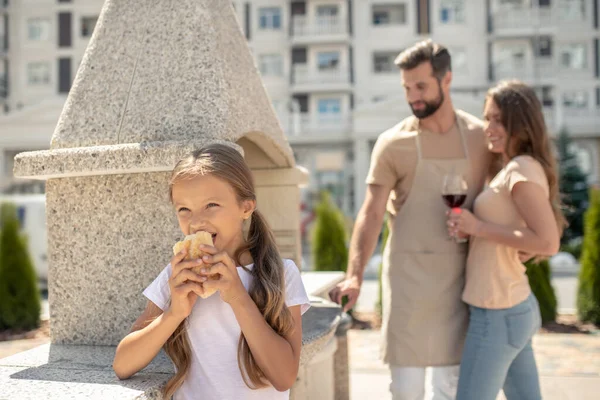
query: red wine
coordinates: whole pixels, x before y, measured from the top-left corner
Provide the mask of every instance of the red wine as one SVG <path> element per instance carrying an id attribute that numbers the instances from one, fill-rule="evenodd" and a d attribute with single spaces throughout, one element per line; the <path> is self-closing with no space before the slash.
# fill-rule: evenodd
<path id="1" fill-rule="evenodd" d="M 453 208 L 461 207 L 465 201 L 467 196 L 465 195 L 467 194 L 458 194 L 454 195 L 452 194 L 448 194 L 446 195 L 442 195 L 443 199 L 445 203 L 448 207 Z"/>

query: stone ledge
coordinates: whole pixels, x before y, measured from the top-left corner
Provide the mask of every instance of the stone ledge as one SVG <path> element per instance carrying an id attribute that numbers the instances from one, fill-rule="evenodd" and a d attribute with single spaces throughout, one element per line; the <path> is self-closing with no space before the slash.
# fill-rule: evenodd
<path id="1" fill-rule="evenodd" d="M 11 398 L 22 400 L 33 399 L 93 399 L 97 398 L 108 399 L 161 399 L 160 389 L 173 373 L 173 365 L 166 355 L 161 351 L 151 364 L 130 379 L 120 381 L 115 375 L 112 369 L 112 362 L 116 348 L 112 346 L 85 346 L 46 344 L 31 350 L 8 357 L 0 360 L 0 385 L 3 394 L 10 394 Z M 300 365 L 306 365 L 333 337 L 341 317 L 340 307 L 325 300 L 313 299 L 312 306 L 303 316 L 303 344 Z"/>
<path id="2" fill-rule="evenodd" d="M 21 153 L 16 156 L 14 162 L 14 175 L 21 178 L 38 179 L 64 178 L 86 176 L 123 174 L 151 172 L 170 172 L 178 161 L 195 149 L 213 143 L 221 143 L 232 146 L 243 154 L 241 147 L 231 142 L 210 138 L 200 140 L 184 142 L 175 141 L 165 142 L 134 143 L 88 147 L 56 149 Z"/>

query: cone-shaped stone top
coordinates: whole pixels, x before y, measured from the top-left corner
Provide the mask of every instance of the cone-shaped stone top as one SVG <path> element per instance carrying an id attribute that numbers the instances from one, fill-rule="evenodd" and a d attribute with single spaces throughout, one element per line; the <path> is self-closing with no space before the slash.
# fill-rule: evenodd
<path id="1" fill-rule="evenodd" d="M 88 157 L 103 157 L 106 152 L 119 153 L 118 158 L 140 146 L 153 149 L 169 144 L 187 147 L 193 143 L 199 144 L 215 141 L 236 142 L 243 137 L 253 142 L 270 158 L 274 166 L 289 167 L 294 165 L 293 153 L 285 138 L 256 68 L 245 38 L 236 19 L 232 4 L 229 0 L 106 0 L 99 19 L 53 136 L 50 151 L 43 154 L 28 153 L 16 158 L 15 173 L 22 176 L 58 175 L 40 167 L 53 159 L 66 157 L 74 149 L 79 162 Z M 99 164 L 98 169 L 107 169 Z"/>

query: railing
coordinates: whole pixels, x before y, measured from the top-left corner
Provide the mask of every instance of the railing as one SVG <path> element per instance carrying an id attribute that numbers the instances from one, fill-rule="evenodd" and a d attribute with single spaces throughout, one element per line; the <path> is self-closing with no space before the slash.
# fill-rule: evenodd
<path id="1" fill-rule="evenodd" d="M 8 78 L 6 74 L 0 74 L 0 102 L 4 101 L 8 96 Z"/>
<path id="2" fill-rule="evenodd" d="M 302 113 L 279 113 L 279 119 L 286 134 L 290 137 L 313 137 L 329 133 L 346 133 L 350 131 L 352 124 L 352 119 L 351 115 L 342 113 L 336 114 Z"/>
<path id="3" fill-rule="evenodd" d="M 563 116 L 565 125 L 573 129 L 577 134 L 577 131 L 582 129 L 595 131 L 595 130 L 600 124 L 600 108 L 579 108 L 581 109 L 563 107 Z"/>
<path id="4" fill-rule="evenodd" d="M 498 11 L 492 18 L 494 30 L 503 29 L 512 29 L 526 27 L 535 28 L 535 25 L 542 26 L 547 26 L 553 24 L 553 14 L 551 9 L 546 7 L 540 8 L 522 8 Z"/>
<path id="5" fill-rule="evenodd" d="M 546 126 L 548 130 L 552 133 L 556 131 L 555 122 L 554 110 L 553 107 L 547 106 L 546 105 L 543 109 L 543 113 Z"/>
<path id="6" fill-rule="evenodd" d="M 557 5 L 553 7 L 527 7 L 504 10 L 499 11 L 492 16 L 493 26 L 493 30 L 512 29 L 532 29 L 545 28 L 554 26 L 580 24 L 586 22 L 586 15 L 577 11 L 573 12 L 567 7 L 563 7 Z"/>
<path id="7" fill-rule="evenodd" d="M 343 83 L 349 83 L 349 73 L 339 68 L 327 70 L 311 70 L 307 64 L 296 64 L 293 68 L 293 80 L 295 84 L 320 84 Z"/>
<path id="8" fill-rule="evenodd" d="M 532 80 L 539 79 L 551 79 L 556 76 L 557 70 L 552 59 L 548 60 L 540 60 L 538 59 L 532 63 L 514 64 L 503 64 L 494 66 L 494 76 L 495 80 L 508 79 Z"/>
<path id="9" fill-rule="evenodd" d="M 293 28 L 292 32 L 293 36 L 302 37 L 306 36 L 335 35 L 347 33 L 347 26 L 344 20 L 338 16 L 317 16 L 309 19 L 306 15 L 295 15 L 292 20 Z"/>

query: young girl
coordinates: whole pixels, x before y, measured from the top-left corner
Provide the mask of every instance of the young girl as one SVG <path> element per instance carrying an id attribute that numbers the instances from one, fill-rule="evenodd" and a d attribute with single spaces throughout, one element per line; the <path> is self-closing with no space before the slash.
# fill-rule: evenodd
<path id="1" fill-rule="evenodd" d="M 547 257 L 558 252 L 561 232 L 566 222 L 560 210 L 556 165 L 540 104 L 533 89 L 517 81 L 501 82 L 488 92 L 484 108 L 485 130 L 489 141 L 488 149 L 496 154 L 499 164 L 491 174 L 493 178 L 488 187 L 476 198 L 472 213 L 466 210 L 451 213 L 448 223 L 450 232 L 471 235 L 466 271 L 466 283 L 463 293 L 463 300 L 470 305 L 470 320 L 460 368 L 457 400 L 495 400 L 501 388 L 508 400 L 526 399 L 535 400 L 541 399 L 539 380 L 532 345 L 532 338 L 539 328 L 541 321 L 539 306 L 530 288 L 524 265 L 520 261 L 518 251 Z"/>
<path id="2" fill-rule="evenodd" d="M 185 251 L 174 256 L 169 264 L 143 292 L 149 301 L 144 311 L 134 324 L 132 330 L 117 347 L 113 367 L 119 379 L 126 379 L 147 366 L 163 346 L 175 365 L 177 373 L 165 386 L 165 399 L 189 399 L 224 400 L 257 399 L 264 400 L 287 399 L 298 372 L 302 338 L 301 316 L 309 307 L 309 301 L 301 280 L 299 271 L 293 261 L 281 259 L 271 231 L 264 218 L 256 208 L 256 197 L 251 171 L 240 154 L 232 147 L 214 144 L 196 151 L 176 165 L 169 183 L 170 195 L 182 233 L 186 235 L 205 230 L 213 235 L 214 246 L 204 246 L 201 250 L 209 254 L 197 260 L 185 260 Z M 210 289 L 219 289 L 217 293 L 205 299 L 197 297 Z M 244 238 L 243 227 L 246 220 L 250 220 L 248 238 Z M 202 267 L 200 276 L 191 270 L 198 266 Z M 206 278 L 218 273 L 218 280 Z"/>

